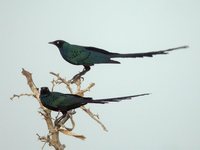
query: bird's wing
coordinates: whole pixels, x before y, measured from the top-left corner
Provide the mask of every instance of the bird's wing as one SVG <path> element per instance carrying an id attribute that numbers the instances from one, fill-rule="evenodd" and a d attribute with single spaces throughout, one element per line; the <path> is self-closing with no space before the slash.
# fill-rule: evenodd
<path id="1" fill-rule="evenodd" d="M 56 105 L 59 109 L 59 110 L 64 111 L 71 110 L 69 109 L 74 109 L 81 106 L 86 104 L 88 102 L 83 99 L 93 99 L 89 97 L 84 98 L 80 96 L 76 95 L 69 94 L 65 94 L 57 92 L 52 92 L 53 94 L 53 100 L 54 98 L 53 102 L 55 106 Z"/>
<path id="2" fill-rule="evenodd" d="M 68 52 L 69 58 L 70 56 L 70 61 L 74 63 L 74 64 L 81 65 L 87 64 L 87 62 L 91 54 L 91 51 L 89 51 L 82 46 L 76 45 L 71 45 L 70 52 Z"/>
<path id="3" fill-rule="evenodd" d="M 85 49 L 89 51 L 97 52 L 102 53 L 108 55 L 114 54 L 118 54 L 119 53 L 114 53 L 107 51 L 106 50 L 94 47 L 90 47 L 84 46 Z"/>

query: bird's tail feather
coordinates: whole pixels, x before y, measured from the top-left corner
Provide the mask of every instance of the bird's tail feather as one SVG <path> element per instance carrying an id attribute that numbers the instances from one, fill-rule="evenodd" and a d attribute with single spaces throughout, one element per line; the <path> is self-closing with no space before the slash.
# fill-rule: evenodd
<path id="1" fill-rule="evenodd" d="M 145 94 L 141 94 L 129 96 L 120 97 L 112 98 L 102 99 L 90 100 L 86 103 L 92 103 L 103 104 L 111 102 L 118 102 L 124 100 L 128 100 L 132 98 L 142 96 L 148 95 L 151 93 L 143 93 Z"/>
<path id="2" fill-rule="evenodd" d="M 118 53 L 114 53 L 110 56 L 113 58 L 119 57 L 120 59 L 120 57 L 123 58 L 129 58 L 144 57 L 153 57 L 153 55 L 168 54 L 169 51 L 172 51 L 180 49 L 188 48 L 188 46 L 179 46 L 181 47 L 177 47 L 164 50 L 155 51 L 140 53 L 134 53 L 122 54 Z"/>

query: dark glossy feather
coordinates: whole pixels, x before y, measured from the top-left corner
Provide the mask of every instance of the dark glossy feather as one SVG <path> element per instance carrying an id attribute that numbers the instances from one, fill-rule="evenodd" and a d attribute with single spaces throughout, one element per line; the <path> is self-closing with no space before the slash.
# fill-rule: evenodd
<path id="1" fill-rule="evenodd" d="M 127 100 L 132 98 L 142 96 L 149 95 L 149 93 L 142 94 L 136 95 L 127 96 L 121 97 L 109 98 L 93 100 L 92 98 L 88 97 L 81 97 L 77 95 L 60 93 L 61 92 L 50 92 L 48 88 L 46 87 L 42 87 L 40 91 L 40 99 L 42 104 L 47 108 L 54 111 L 60 111 L 64 114 L 68 111 L 72 109 L 74 109 L 84 105 L 88 103 L 105 104 L 105 103 L 114 102 L 118 102 L 123 100 Z"/>
<path id="2" fill-rule="evenodd" d="M 157 51 L 153 51 L 141 53 L 133 53 L 123 54 L 110 52 L 104 49 L 94 47 L 90 46 L 87 46 L 73 45 L 69 43 L 62 40 L 57 40 L 49 43 L 57 46 L 63 58 L 70 63 L 75 65 L 92 66 L 96 64 L 113 63 L 119 64 L 120 62 L 111 59 L 114 58 L 137 58 L 148 57 L 152 57 L 155 55 L 159 55 L 168 54 L 168 52 L 180 49 L 188 48 L 188 46 L 184 46 Z"/>

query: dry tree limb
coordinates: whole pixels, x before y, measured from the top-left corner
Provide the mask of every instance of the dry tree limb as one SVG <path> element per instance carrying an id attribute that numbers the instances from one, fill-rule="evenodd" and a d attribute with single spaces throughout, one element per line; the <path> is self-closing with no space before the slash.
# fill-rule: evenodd
<path id="1" fill-rule="evenodd" d="M 32 74 L 28 71 L 24 69 L 22 69 L 22 74 L 26 77 L 28 86 L 29 86 L 32 92 L 31 94 L 21 94 L 17 95 L 15 94 L 9 99 L 13 100 L 15 97 L 19 98 L 22 96 L 33 96 L 39 103 L 42 110 L 38 112 L 43 116 L 48 128 L 49 132 L 50 133 L 46 136 L 39 136 L 37 133 L 38 139 L 42 142 L 44 142 L 44 145 L 42 146 L 42 150 L 46 144 L 49 144 L 49 146 L 53 146 L 56 150 L 64 150 L 65 146 L 66 145 L 61 144 L 60 140 L 59 139 L 59 134 L 60 132 L 66 135 L 67 135 L 83 140 L 86 138 L 85 136 L 73 133 L 72 131 L 75 127 L 75 123 L 73 119 L 74 111 L 69 111 L 65 118 L 61 119 L 61 124 L 55 125 L 54 124 L 53 120 L 56 120 L 51 117 L 51 111 L 43 106 L 40 100 L 39 95 L 39 90 L 35 84 L 32 78 Z M 49 73 L 53 75 L 57 78 L 52 80 L 52 88 L 51 90 L 53 91 L 55 86 L 61 84 L 65 84 L 70 93 L 73 94 L 70 81 L 69 81 L 59 76 L 61 75 L 51 72 Z M 99 124 L 100 124 L 104 131 L 107 131 L 106 127 L 100 122 L 99 117 L 99 116 L 91 112 L 91 110 L 86 108 L 87 107 L 83 106 L 80 108 L 85 112 L 93 119 Z M 76 81 L 78 82 L 74 83 L 76 84 L 77 88 L 76 94 L 84 97 L 84 93 L 90 90 L 90 89 L 96 84 L 92 83 L 87 87 L 85 89 L 81 89 L 81 79 Z M 72 127 L 70 128 L 65 127 L 64 124 L 70 119 Z"/>
<path id="2" fill-rule="evenodd" d="M 40 104 L 40 106 L 43 110 L 45 114 L 44 117 L 45 120 L 49 131 L 51 133 L 51 137 L 49 141 L 46 141 L 50 144 L 57 150 L 64 150 L 64 146 L 60 143 L 59 136 L 59 132 L 55 130 L 55 128 L 53 122 L 51 118 L 51 111 L 42 106 L 41 102 L 39 98 L 39 93 L 38 89 L 34 83 L 32 78 L 32 74 L 24 69 L 22 69 L 22 74 L 26 77 L 27 81 L 27 83 L 29 86 L 31 90 L 36 96 L 36 98 Z"/>
<path id="3" fill-rule="evenodd" d="M 22 74 L 26 77 L 28 86 L 29 86 L 32 92 L 32 94 L 22 94 L 16 95 L 15 93 L 11 99 L 12 99 L 16 97 L 25 96 L 34 96 L 39 103 L 41 108 L 44 111 L 40 112 L 42 111 L 38 112 L 44 117 L 44 121 L 45 119 L 49 131 L 49 135 L 40 137 L 38 134 L 38 136 L 40 141 L 45 142 L 45 143 L 43 146 L 47 143 L 51 146 L 52 146 L 57 150 L 64 150 L 65 146 L 66 145 L 61 144 L 60 140 L 59 139 L 59 133 L 61 132 L 67 135 L 72 136 L 78 138 L 82 140 L 86 139 L 85 138 L 83 135 L 79 135 L 74 133 L 70 131 L 67 131 L 67 129 L 59 128 L 56 126 L 54 126 L 53 120 L 51 116 L 51 111 L 45 108 L 42 104 L 39 97 L 39 91 L 32 78 L 32 74 L 28 71 L 24 69 L 22 69 Z"/>
<path id="4" fill-rule="evenodd" d="M 85 140 L 87 138 L 85 136 L 76 134 L 70 131 L 65 129 L 66 128 L 61 128 L 57 131 L 59 131 L 66 135 L 72 136 L 78 138 L 82 140 Z"/>
<path id="5" fill-rule="evenodd" d="M 99 120 L 99 115 L 97 114 L 92 113 L 90 109 L 85 108 L 85 106 L 81 106 L 81 109 L 85 112 L 93 119 L 99 124 L 100 124 L 100 125 L 103 129 L 103 130 L 107 132 L 108 131 L 104 124 Z"/>
<path id="6" fill-rule="evenodd" d="M 104 124 L 100 121 L 99 116 L 95 114 L 89 109 L 88 109 L 84 106 L 79 107 L 86 113 L 99 124 L 100 124 L 100 125 L 104 131 L 108 131 Z M 96 83 L 91 83 L 89 86 L 82 90 L 81 91 L 81 86 L 82 80 L 80 79 L 78 79 L 75 84 L 76 84 L 77 88 L 77 90 L 76 94 L 80 96 L 84 96 L 84 93 L 88 91 L 90 91 L 90 90 L 95 84 Z M 68 89 L 69 89 L 70 93 L 72 94 L 74 92 L 70 92 L 72 91 L 70 86 L 70 82 L 65 79 L 61 77 L 60 76 L 57 72 L 57 74 L 53 72 L 51 72 L 49 73 L 57 77 L 57 79 L 55 81 L 59 80 L 60 81 L 64 84 L 66 84 Z"/>
<path id="7" fill-rule="evenodd" d="M 88 87 L 82 90 L 80 89 L 82 88 L 78 88 L 77 91 L 77 93 L 76 94 L 80 96 L 84 96 L 84 93 L 88 91 L 90 91 L 90 90 L 95 84 L 96 83 L 91 83 Z M 79 87 L 79 86 L 78 85 L 78 87 Z"/>
<path id="8" fill-rule="evenodd" d="M 23 93 L 18 95 L 16 94 L 15 94 L 9 99 L 13 100 L 15 98 L 19 98 L 23 96 L 35 96 L 35 95 L 31 93 L 32 94 L 25 93 Z"/>
<path id="9" fill-rule="evenodd" d="M 51 91 L 54 91 L 54 87 L 56 86 L 56 80 L 54 79 L 51 81 L 52 85 Z"/>
<path id="10" fill-rule="evenodd" d="M 53 83 L 59 84 L 64 83 L 69 91 L 70 91 L 71 94 L 73 94 L 73 92 L 70 85 L 70 82 L 65 79 L 60 77 L 60 75 L 53 72 L 51 72 L 49 73 L 57 77 L 57 79 L 53 81 L 55 82 Z"/>
<path id="11" fill-rule="evenodd" d="M 39 137 L 38 138 L 41 142 L 45 142 L 44 143 L 42 147 L 42 150 L 43 150 L 47 142 L 48 144 L 49 142 L 49 138 L 50 140 L 49 135 L 45 136 L 40 136 L 39 134 L 35 134 Z"/>

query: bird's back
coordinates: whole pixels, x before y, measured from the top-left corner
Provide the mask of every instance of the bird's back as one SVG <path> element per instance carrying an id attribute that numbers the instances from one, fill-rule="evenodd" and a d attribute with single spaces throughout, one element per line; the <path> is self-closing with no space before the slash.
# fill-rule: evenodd
<path id="1" fill-rule="evenodd" d="M 57 111 L 66 112 L 69 110 L 74 109 L 86 104 L 84 101 L 84 97 L 83 99 L 82 97 L 70 94 L 65 94 L 57 92 L 51 92 L 49 95 L 43 96 L 40 97 L 42 104 L 47 108 L 51 110 Z"/>
<path id="2" fill-rule="evenodd" d="M 59 49 L 62 56 L 65 60 L 72 64 L 76 65 L 80 65 L 91 66 L 95 64 L 104 63 L 119 63 L 119 62 L 111 60 L 110 59 L 111 54 L 114 54 L 105 50 L 93 47 L 88 47 L 76 45 L 73 45 L 68 43 L 64 43 L 62 47 L 60 48 Z"/>

